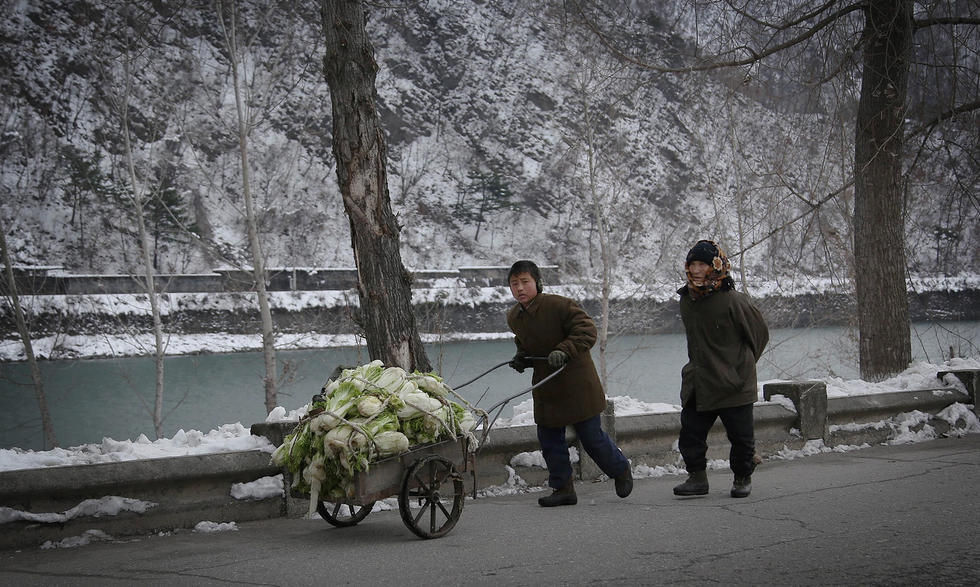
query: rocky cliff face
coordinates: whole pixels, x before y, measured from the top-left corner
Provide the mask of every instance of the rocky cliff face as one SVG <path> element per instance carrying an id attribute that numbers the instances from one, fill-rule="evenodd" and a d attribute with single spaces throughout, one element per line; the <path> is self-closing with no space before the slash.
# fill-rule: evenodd
<path id="1" fill-rule="evenodd" d="M 559 2 L 429 0 L 390 10 L 371 7 L 368 22 L 376 46 L 378 105 L 387 132 L 390 195 L 399 218 L 404 262 L 412 269 L 507 264 L 520 256 L 559 266 L 564 276 L 593 279 L 601 269 L 600 223 L 617 282 L 674 281 L 681 256 L 697 237 L 717 238 L 734 250 L 763 239 L 735 264 L 748 275 L 847 275 L 850 261 L 849 191 L 766 241 L 764 235 L 808 209 L 806 202 L 837 189 L 849 172 L 852 130 L 849 124 L 856 85 L 841 87 L 844 98 L 831 104 L 826 97 L 807 98 L 800 87 L 775 74 L 659 76 L 625 66 L 604 54 L 595 37 Z M 248 109 L 252 188 L 258 203 L 262 241 L 268 266 L 348 267 L 353 265 L 347 221 L 336 184 L 330 138 L 330 96 L 319 72 L 323 51 L 315 2 L 238 2 L 236 29 L 242 50 L 230 52 L 213 2 L 155 3 L 49 0 L 9 4 L 1 21 L 0 67 L 5 125 L 2 140 L 2 219 L 15 263 L 63 266 L 75 272 L 133 273 L 139 260 L 122 120 L 125 112 L 133 148 L 136 191 L 144 198 L 157 270 L 167 273 L 205 271 L 247 260 L 230 62 L 238 60 Z M 914 270 L 941 271 L 977 264 L 977 221 L 965 222 L 931 188 L 959 158 L 922 163 L 923 175 L 910 185 L 908 232 Z M 630 41 L 643 56 L 668 58 L 691 43 L 691 16 L 657 1 L 628 17 Z"/>

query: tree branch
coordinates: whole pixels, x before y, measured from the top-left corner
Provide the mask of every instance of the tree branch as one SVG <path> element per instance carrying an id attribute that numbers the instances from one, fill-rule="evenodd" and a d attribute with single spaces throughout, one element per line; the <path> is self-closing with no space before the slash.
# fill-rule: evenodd
<path id="1" fill-rule="evenodd" d="M 726 0 L 726 4 L 737 14 L 761 26 L 776 30 L 786 30 L 807 21 L 811 20 L 837 3 L 837 0 L 829 0 L 823 5 L 808 13 L 805 13 L 795 20 L 778 23 L 769 22 L 761 19 L 734 5 L 733 0 Z"/>
<path id="2" fill-rule="evenodd" d="M 958 25 L 969 25 L 973 26 L 980 25 L 980 18 L 966 17 L 938 17 L 918 20 L 913 20 L 913 33 L 919 30 L 933 26 Z"/>
<path id="3" fill-rule="evenodd" d="M 801 213 L 779 226 L 771 230 L 763 236 L 742 249 L 733 253 L 732 256 L 742 255 L 749 250 L 770 239 L 777 233 L 817 210 L 823 205 L 839 195 L 854 184 L 854 179 L 852 178 L 838 189 L 828 194 L 818 201 L 812 204 L 810 208 Z"/>
<path id="4" fill-rule="evenodd" d="M 914 129 L 906 135 L 906 139 L 913 138 L 917 136 L 931 131 L 935 126 L 960 114 L 977 110 L 980 110 L 980 100 L 960 105 L 940 113 L 931 119 L 926 121 Z"/>
<path id="5" fill-rule="evenodd" d="M 602 45 L 612 52 L 618 59 L 644 69 L 661 73 L 686 73 L 736 67 L 753 64 L 781 51 L 806 41 L 841 18 L 852 12 L 865 10 L 866 2 L 860 2 L 846 6 L 835 12 L 828 15 L 797 36 L 764 50 L 757 50 L 745 46 L 739 47 L 750 55 L 745 58 L 726 58 L 729 52 L 707 57 L 701 63 L 684 67 L 674 68 L 660 66 L 637 59 L 626 54 L 613 44 L 609 39 L 587 15 L 578 0 L 572 0 L 586 27 L 596 35 Z M 824 9 L 819 9 L 812 14 L 817 14 Z M 780 27 L 774 26 L 778 31 Z"/>

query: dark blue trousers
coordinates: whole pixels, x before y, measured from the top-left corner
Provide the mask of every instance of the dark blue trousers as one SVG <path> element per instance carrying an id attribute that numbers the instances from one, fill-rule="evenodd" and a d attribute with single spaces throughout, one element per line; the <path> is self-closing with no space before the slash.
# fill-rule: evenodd
<path id="1" fill-rule="evenodd" d="M 683 406 L 681 414 L 681 429 L 679 437 L 678 446 L 688 472 L 692 473 L 706 470 L 707 436 L 716 419 L 720 418 L 725 428 L 728 439 L 731 443 L 729 465 L 736 476 L 744 476 L 751 475 L 755 467 L 753 460 L 755 451 L 753 409 L 752 404 L 710 411 L 698 412 L 693 397 Z"/>
<path id="2" fill-rule="evenodd" d="M 601 427 L 600 415 L 598 415 L 572 425 L 585 451 L 606 475 L 612 478 L 625 472 L 630 466 L 628 461 L 621 451 Z M 561 488 L 568 484 L 573 474 L 566 438 L 566 427 L 547 427 L 538 425 L 537 432 L 543 456 L 549 471 L 549 486 L 555 489 Z"/>

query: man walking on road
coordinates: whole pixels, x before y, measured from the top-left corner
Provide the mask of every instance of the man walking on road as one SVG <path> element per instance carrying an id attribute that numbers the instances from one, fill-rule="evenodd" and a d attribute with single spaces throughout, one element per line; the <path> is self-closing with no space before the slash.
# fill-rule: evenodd
<path id="1" fill-rule="evenodd" d="M 567 297 L 543 293 L 539 269 L 532 261 L 522 260 L 513 264 L 508 276 L 511 292 L 517 303 L 507 314 L 508 327 L 514 333 L 517 352 L 509 365 L 520 373 L 530 366 L 534 371 L 532 382 L 537 383 L 564 365 L 564 370 L 554 378 L 533 391 L 534 418 L 543 455 L 549 471 L 549 485 L 555 492 L 539 499 L 539 505 L 547 507 L 577 504 L 572 477 L 573 472 L 566 440 L 566 426 L 572 425 L 584 449 L 604 473 L 615 480 L 616 494 L 623 499 L 632 492 L 633 482 L 629 461 L 601 427 L 600 416 L 607 403 L 590 351 L 598 336 L 594 322 L 578 303 Z M 547 357 L 547 361 L 531 361 L 527 357 Z"/>
<path id="2" fill-rule="evenodd" d="M 687 284 L 679 290 L 680 311 L 686 334 L 689 361 L 682 369 L 681 403 L 681 426 L 678 445 L 689 475 L 687 480 L 673 489 L 674 494 L 680 496 L 706 495 L 709 490 L 706 470 L 707 436 L 716 419 L 721 418 L 730 442 L 730 466 L 734 474 L 731 496 L 741 498 L 750 495 L 752 474 L 756 466 L 754 433 L 753 406 L 758 397 L 756 364 L 769 340 L 768 328 L 760 312 L 746 295 L 737 291 L 729 274 L 731 263 L 718 244 L 702 239 L 688 253 L 685 263 Z"/>

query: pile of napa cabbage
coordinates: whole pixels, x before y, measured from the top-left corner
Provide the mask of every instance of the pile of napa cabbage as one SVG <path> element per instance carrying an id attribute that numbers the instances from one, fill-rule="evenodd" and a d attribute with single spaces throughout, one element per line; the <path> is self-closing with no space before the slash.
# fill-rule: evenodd
<path id="1" fill-rule="evenodd" d="M 467 436 L 470 450 L 476 450 L 477 441 L 473 431 L 477 423 L 472 411 L 449 399 L 453 392 L 436 373 L 408 373 L 400 367 L 385 367 L 380 360 L 352 369 L 343 370 L 337 379 L 328 381 L 310 405 L 296 428 L 272 454 L 272 463 L 292 473 L 292 489 L 310 494 L 311 513 L 319 500 L 341 500 L 353 498 L 353 477 L 356 472 L 367 471 L 370 463 L 406 452 L 415 446 Z"/>

